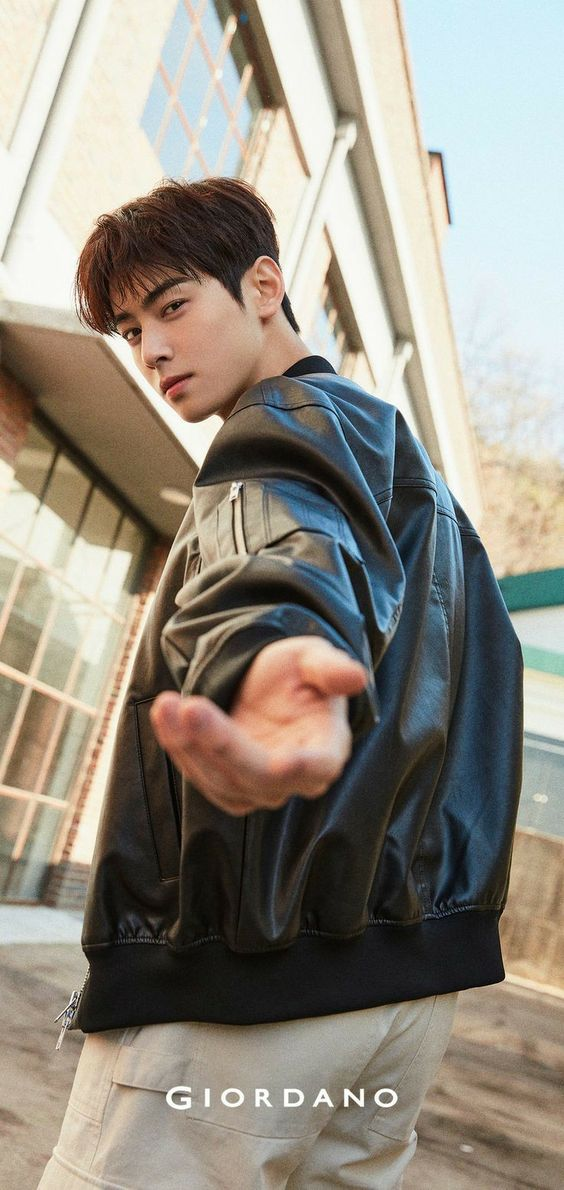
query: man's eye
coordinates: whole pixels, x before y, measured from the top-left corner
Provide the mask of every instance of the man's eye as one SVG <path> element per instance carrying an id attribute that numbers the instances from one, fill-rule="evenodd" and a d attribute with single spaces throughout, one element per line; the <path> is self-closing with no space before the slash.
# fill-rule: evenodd
<path id="1" fill-rule="evenodd" d="M 130 328 L 124 332 L 122 338 L 127 342 L 131 342 L 133 337 L 136 337 L 140 332 L 139 328 Z"/>
<path id="2" fill-rule="evenodd" d="M 184 304 L 185 299 L 175 299 L 172 303 L 168 303 L 163 312 L 166 313 L 167 311 L 180 306 Z"/>

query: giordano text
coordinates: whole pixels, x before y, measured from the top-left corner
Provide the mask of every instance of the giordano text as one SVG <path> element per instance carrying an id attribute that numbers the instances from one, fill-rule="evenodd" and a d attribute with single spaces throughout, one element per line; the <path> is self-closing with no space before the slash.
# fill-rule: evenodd
<path id="1" fill-rule="evenodd" d="M 212 1095 L 212 1089 L 206 1086 L 203 1090 L 203 1099 L 197 1101 L 194 1106 L 213 1107 L 218 1101 L 225 1107 L 236 1109 L 250 1101 L 255 1107 L 279 1107 L 280 1103 L 272 1103 L 271 1092 L 268 1088 L 255 1088 L 246 1094 L 241 1088 L 230 1087 Z M 311 1102 L 311 1107 L 315 1108 L 321 1104 L 333 1107 L 365 1106 L 365 1088 L 359 1088 L 355 1093 L 349 1088 L 343 1088 L 343 1102 L 334 1103 L 326 1088 L 320 1088 Z M 192 1087 L 178 1085 L 169 1089 L 166 1094 L 166 1101 L 169 1106 L 177 1110 L 191 1110 L 193 1103 Z M 393 1089 L 384 1087 L 369 1095 L 368 1102 L 382 1108 L 391 1108 L 398 1102 L 398 1095 Z M 304 1091 L 299 1088 L 282 1088 L 283 1100 L 281 1106 L 285 1108 L 295 1108 L 303 1105 L 306 1098 Z"/>

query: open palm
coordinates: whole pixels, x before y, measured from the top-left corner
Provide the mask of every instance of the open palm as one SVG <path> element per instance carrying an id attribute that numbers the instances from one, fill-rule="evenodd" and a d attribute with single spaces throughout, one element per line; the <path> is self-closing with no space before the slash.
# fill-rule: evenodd
<path id="1" fill-rule="evenodd" d="M 197 695 L 184 698 L 172 691 L 163 692 L 154 702 L 150 717 L 157 737 L 179 770 L 214 804 L 232 814 L 239 815 L 261 808 L 273 809 L 285 804 L 291 796 L 315 797 L 323 795 L 340 774 L 351 752 L 352 738 L 348 720 L 348 696 L 360 692 L 367 684 L 366 668 L 321 637 L 307 636 L 275 641 L 261 649 L 250 664 L 228 715 L 210 700 Z"/>

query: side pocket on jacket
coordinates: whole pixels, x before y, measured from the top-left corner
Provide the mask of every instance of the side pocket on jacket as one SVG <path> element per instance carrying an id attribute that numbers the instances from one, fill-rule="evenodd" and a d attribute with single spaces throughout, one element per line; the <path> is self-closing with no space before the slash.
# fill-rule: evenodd
<path id="1" fill-rule="evenodd" d="M 133 703 L 138 756 L 143 791 L 150 829 L 161 880 L 178 879 L 179 871 L 181 828 L 181 801 L 182 779 L 167 753 L 158 743 L 149 718 L 150 709 L 156 695 Z"/>

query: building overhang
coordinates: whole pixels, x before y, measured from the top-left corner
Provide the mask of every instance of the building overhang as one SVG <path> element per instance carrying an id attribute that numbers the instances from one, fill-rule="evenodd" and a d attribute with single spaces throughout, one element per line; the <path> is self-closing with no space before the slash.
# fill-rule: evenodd
<path id="1" fill-rule="evenodd" d="M 498 583 L 509 611 L 520 611 L 528 609 L 560 606 L 564 607 L 564 567 L 546 569 L 539 571 L 529 571 L 505 576 L 499 579 Z"/>
<path id="2" fill-rule="evenodd" d="M 190 497 L 193 481 L 220 420 L 214 417 L 194 426 L 183 421 L 133 368 L 129 349 L 119 340 L 95 335 L 81 326 L 73 312 L 16 301 L 0 300 L 0 363 L 29 393 L 39 410 L 157 532 L 167 538 L 174 537 Z M 185 506 L 170 502 L 160 494 L 164 487 L 186 494 Z"/>

